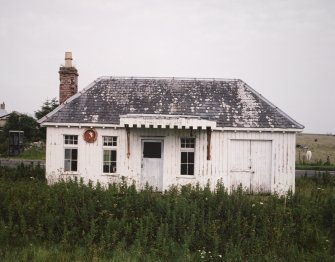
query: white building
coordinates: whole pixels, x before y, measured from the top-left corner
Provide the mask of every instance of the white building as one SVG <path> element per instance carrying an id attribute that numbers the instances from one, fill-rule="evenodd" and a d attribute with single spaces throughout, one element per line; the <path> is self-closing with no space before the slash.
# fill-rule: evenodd
<path id="1" fill-rule="evenodd" d="M 209 183 L 212 189 L 220 180 L 229 190 L 240 185 L 253 192 L 276 192 L 282 194 L 295 187 L 295 149 L 296 133 L 302 131 L 303 127 L 272 104 L 241 80 L 212 79 L 164 78 L 103 77 L 96 80 L 85 89 L 77 93 L 77 71 L 71 64 L 71 55 L 67 54 L 65 66 L 60 68 L 60 106 L 48 115 L 40 120 L 40 124 L 47 127 L 46 173 L 49 182 L 54 182 L 61 178 L 76 177 L 95 182 L 107 183 L 118 182 L 123 177 L 130 183 L 135 183 L 139 189 L 147 183 L 161 191 L 167 189 L 172 185 L 199 184 L 203 186 Z"/>

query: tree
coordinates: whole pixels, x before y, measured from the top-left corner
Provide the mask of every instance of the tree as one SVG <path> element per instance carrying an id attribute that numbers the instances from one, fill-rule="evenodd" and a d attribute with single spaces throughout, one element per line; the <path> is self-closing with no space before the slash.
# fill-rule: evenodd
<path id="1" fill-rule="evenodd" d="M 36 120 L 32 117 L 29 116 L 25 114 L 20 114 L 16 112 L 14 112 L 10 114 L 10 115 L 6 122 L 6 123 L 3 129 L 7 137 L 8 137 L 10 129 L 11 130 L 15 130 L 24 131 L 24 134 L 25 140 L 30 141 L 34 141 L 39 139 L 40 135 L 38 124 Z"/>
<path id="2" fill-rule="evenodd" d="M 50 99 L 52 100 L 47 99 L 39 110 L 35 111 L 35 115 L 36 119 L 40 119 L 52 111 L 57 107 L 58 107 L 59 103 L 57 99 L 56 98 Z"/>
<path id="3" fill-rule="evenodd" d="M 35 111 L 35 117 L 38 119 L 40 119 L 52 111 L 59 106 L 59 103 L 57 99 L 55 98 L 54 98 L 50 100 L 48 99 L 46 100 L 39 110 Z M 44 127 L 40 127 L 39 130 L 40 137 L 44 142 L 46 139 L 46 128 Z"/>

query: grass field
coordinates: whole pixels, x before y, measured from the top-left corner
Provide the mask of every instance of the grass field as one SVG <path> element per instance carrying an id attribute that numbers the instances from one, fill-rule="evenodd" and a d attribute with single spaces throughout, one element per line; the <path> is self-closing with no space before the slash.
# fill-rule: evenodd
<path id="1" fill-rule="evenodd" d="M 310 134 L 306 134 L 302 133 L 297 135 L 296 143 L 302 145 L 306 146 L 312 153 L 312 158 L 310 162 L 313 163 L 319 162 L 320 163 L 325 163 L 327 160 L 327 156 L 331 157 L 330 158 L 330 163 L 334 165 L 335 163 L 335 135 Z M 303 162 L 303 157 L 307 150 L 308 149 L 302 149 L 296 148 L 296 163 Z M 300 154 L 300 160 L 299 157 L 299 152 Z"/>

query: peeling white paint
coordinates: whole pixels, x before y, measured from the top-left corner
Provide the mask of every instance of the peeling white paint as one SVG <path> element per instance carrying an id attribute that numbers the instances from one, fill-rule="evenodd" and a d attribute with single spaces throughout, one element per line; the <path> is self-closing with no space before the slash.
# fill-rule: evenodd
<path id="1" fill-rule="evenodd" d="M 96 142 L 90 144 L 85 142 L 82 137 L 84 129 L 72 127 L 47 127 L 46 166 L 46 174 L 49 182 L 54 182 L 61 178 L 73 177 L 82 178 L 86 181 L 100 182 L 104 184 L 121 181 L 122 175 L 130 183 L 134 182 L 137 187 L 142 187 L 145 183 L 141 178 L 141 140 L 149 137 L 162 139 L 164 144 L 163 161 L 163 179 L 162 190 L 168 189 L 171 185 L 198 184 L 204 187 L 208 182 L 213 190 L 217 182 L 222 181 L 229 191 L 233 185 L 247 181 L 238 174 L 230 172 L 234 170 L 234 163 L 244 163 L 250 159 L 244 155 L 251 151 L 246 150 L 245 145 L 251 144 L 257 146 L 257 154 L 261 156 L 253 158 L 252 170 L 248 170 L 250 180 L 254 170 L 256 173 L 250 185 L 255 189 L 259 189 L 284 194 L 290 189 L 294 190 L 295 152 L 295 133 L 266 132 L 212 131 L 211 161 L 207 161 L 207 137 L 206 130 L 193 130 L 196 139 L 195 158 L 195 176 L 180 176 L 180 138 L 190 136 L 190 130 L 155 128 L 130 128 L 130 143 L 131 156 L 127 159 L 127 134 L 124 128 L 96 128 L 98 136 Z M 117 173 L 107 175 L 102 173 L 103 151 L 102 136 L 118 136 L 117 155 Z M 64 173 L 64 150 L 63 135 L 78 135 L 78 172 Z M 263 174 L 258 172 L 264 172 L 264 167 L 268 170 L 266 180 L 262 180 Z M 235 157 L 231 152 L 236 152 Z M 235 141 L 245 141 L 240 143 Z"/>

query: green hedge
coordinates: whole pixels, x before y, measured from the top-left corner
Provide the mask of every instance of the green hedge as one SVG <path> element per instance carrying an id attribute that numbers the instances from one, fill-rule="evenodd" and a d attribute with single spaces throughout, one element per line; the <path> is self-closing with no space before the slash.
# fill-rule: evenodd
<path id="1" fill-rule="evenodd" d="M 184 260 L 195 261 L 199 260 L 214 261 L 218 260 L 233 261 L 291 261 L 296 260 L 333 261 L 335 250 L 335 179 L 326 173 L 313 178 L 302 178 L 297 181 L 297 193 L 286 197 L 255 195 L 250 195 L 240 190 L 229 195 L 220 183 L 215 192 L 211 192 L 208 187 L 204 188 L 185 186 L 180 189 L 172 188 L 163 194 L 155 192 L 149 187 L 142 191 L 136 191 L 135 186 L 128 186 L 124 183 L 106 188 L 84 184 L 79 181 L 63 182 L 48 186 L 39 175 L 26 175 L 21 178 L 16 172 L 22 171 L 0 169 L 0 256 L 11 260 L 17 254 L 30 254 L 33 259 L 41 252 L 53 252 L 59 248 L 59 254 L 76 253 L 75 250 L 84 250 L 83 256 L 110 259 L 126 254 L 138 261 L 146 257 L 155 260 Z"/>
<path id="2" fill-rule="evenodd" d="M 308 170 L 325 171 L 335 171 L 335 165 L 317 165 L 319 164 L 311 165 L 313 164 L 309 165 L 305 164 L 306 165 L 300 164 L 296 164 L 296 170 Z"/>

